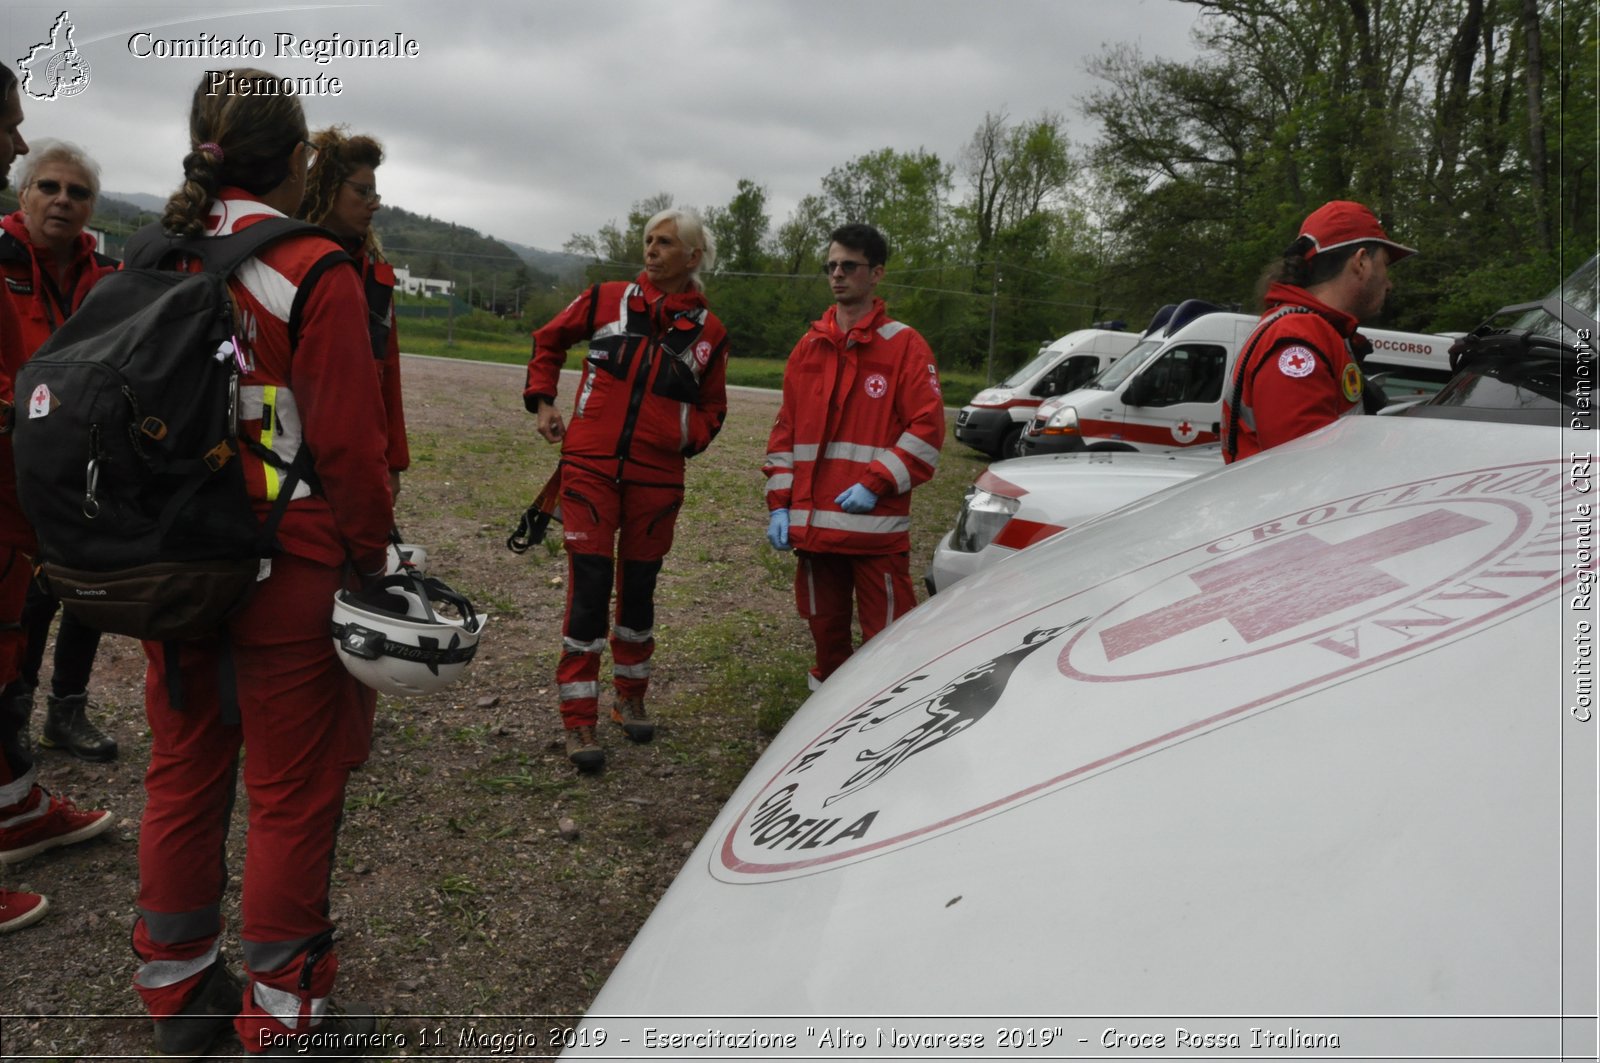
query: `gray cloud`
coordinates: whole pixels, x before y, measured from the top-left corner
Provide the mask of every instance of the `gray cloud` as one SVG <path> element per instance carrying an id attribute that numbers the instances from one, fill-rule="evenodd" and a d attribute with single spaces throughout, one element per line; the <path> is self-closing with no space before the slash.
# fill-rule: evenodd
<path id="1" fill-rule="evenodd" d="M 1109 42 L 1138 43 L 1148 54 L 1189 55 L 1194 9 L 1169 0 L 718 0 L 546 0 L 279 7 L 189 2 L 156 6 L 101 1 L 70 7 L 78 47 L 93 69 L 89 89 L 73 98 L 26 102 L 25 134 L 75 139 L 101 161 L 107 189 L 166 195 L 179 181 L 189 95 L 204 69 L 244 64 L 228 59 L 134 58 L 126 42 L 135 31 L 191 41 L 202 33 L 262 40 L 269 56 L 252 62 L 283 76 L 339 76 L 344 92 L 304 100 L 313 127 L 338 122 L 381 137 L 389 150 L 379 178 L 387 202 L 514 240 L 549 247 L 625 215 L 631 202 L 663 190 L 697 207 L 726 203 L 742 176 L 767 186 L 776 223 L 835 166 L 877 148 L 925 149 L 953 162 L 986 111 L 1005 109 L 1016 119 L 1059 110 L 1081 141 L 1094 134 L 1077 112 L 1078 101 L 1095 86 L 1085 63 Z M 418 40 L 422 56 L 411 60 L 339 59 L 325 65 L 270 55 L 278 32 L 313 38 L 407 36 Z M 3 17 L 7 58 L 47 34 L 58 8 L 10 7 Z"/>

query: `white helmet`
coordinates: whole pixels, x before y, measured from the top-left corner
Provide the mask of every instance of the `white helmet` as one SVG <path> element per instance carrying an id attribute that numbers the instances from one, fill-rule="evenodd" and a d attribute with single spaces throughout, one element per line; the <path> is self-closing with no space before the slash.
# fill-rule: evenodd
<path id="1" fill-rule="evenodd" d="M 470 602 L 436 578 L 404 571 L 378 580 L 360 591 L 342 590 L 335 595 L 332 629 L 335 649 L 345 667 L 361 682 L 383 693 L 400 696 L 434 693 L 455 681 L 473 657 L 487 618 L 478 616 Z"/>

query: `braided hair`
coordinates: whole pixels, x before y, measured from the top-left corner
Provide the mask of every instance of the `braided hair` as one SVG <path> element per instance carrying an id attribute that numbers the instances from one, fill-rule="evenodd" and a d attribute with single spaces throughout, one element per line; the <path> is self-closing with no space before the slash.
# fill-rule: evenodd
<path id="1" fill-rule="evenodd" d="M 286 81 L 259 69 L 243 68 L 224 73 L 205 72 L 193 95 L 189 117 L 190 151 L 183 157 L 184 182 L 169 199 L 162 217 L 163 228 L 170 233 L 187 237 L 202 236 L 210 207 L 224 185 L 240 187 L 254 195 L 266 194 L 289 177 L 290 159 L 296 147 L 305 139 L 307 127 L 301 105 Z"/>

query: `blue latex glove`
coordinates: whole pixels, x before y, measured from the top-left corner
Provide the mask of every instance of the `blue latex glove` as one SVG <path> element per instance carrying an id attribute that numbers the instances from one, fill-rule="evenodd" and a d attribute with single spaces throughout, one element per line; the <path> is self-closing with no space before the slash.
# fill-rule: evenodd
<path id="1" fill-rule="evenodd" d="M 789 531 L 790 521 L 788 508 L 780 508 L 771 511 L 767 533 L 767 538 L 774 549 L 786 551 L 792 548 L 789 539 Z"/>
<path id="2" fill-rule="evenodd" d="M 834 501 L 847 513 L 857 514 L 870 512 L 877 505 L 878 496 L 866 488 L 860 483 L 856 483 L 838 496 Z"/>

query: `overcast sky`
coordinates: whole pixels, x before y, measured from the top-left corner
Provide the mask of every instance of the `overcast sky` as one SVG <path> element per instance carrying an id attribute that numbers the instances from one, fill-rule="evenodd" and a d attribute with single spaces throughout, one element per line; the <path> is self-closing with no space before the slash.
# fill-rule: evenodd
<path id="1" fill-rule="evenodd" d="M 1078 102 L 1095 86 L 1086 62 L 1109 43 L 1134 43 L 1148 55 L 1189 56 L 1195 9 L 1172 0 L 490 0 L 301 5 L 178 2 L 158 5 L 95 0 L 66 7 L 90 80 L 75 96 L 25 100 L 25 136 L 75 140 L 102 164 L 104 189 L 167 195 L 179 180 L 189 95 L 204 70 L 255 64 L 282 76 L 339 78 L 342 92 L 303 97 L 311 126 L 341 123 L 381 138 L 389 155 L 377 176 L 387 203 L 526 244 L 557 250 L 568 237 L 625 217 L 630 203 L 662 190 L 697 208 L 727 203 L 742 176 L 766 186 L 774 225 L 835 166 L 877 148 L 925 149 L 952 163 L 987 111 L 1004 110 L 1019 121 L 1051 109 L 1065 114 L 1073 138 L 1087 143 L 1096 132 L 1081 115 Z M 414 41 L 415 58 L 340 58 L 326 64 L 278 56 L 278 34 L 321 40 L 340 37 Z M 0 14 L 0 49 L 13 66 L 48 36 L 63 7 L 7 0 Z M 196 46 L 204 35 L 261 44 L 261 59 L 179 58 L 146 53 Z"/>

